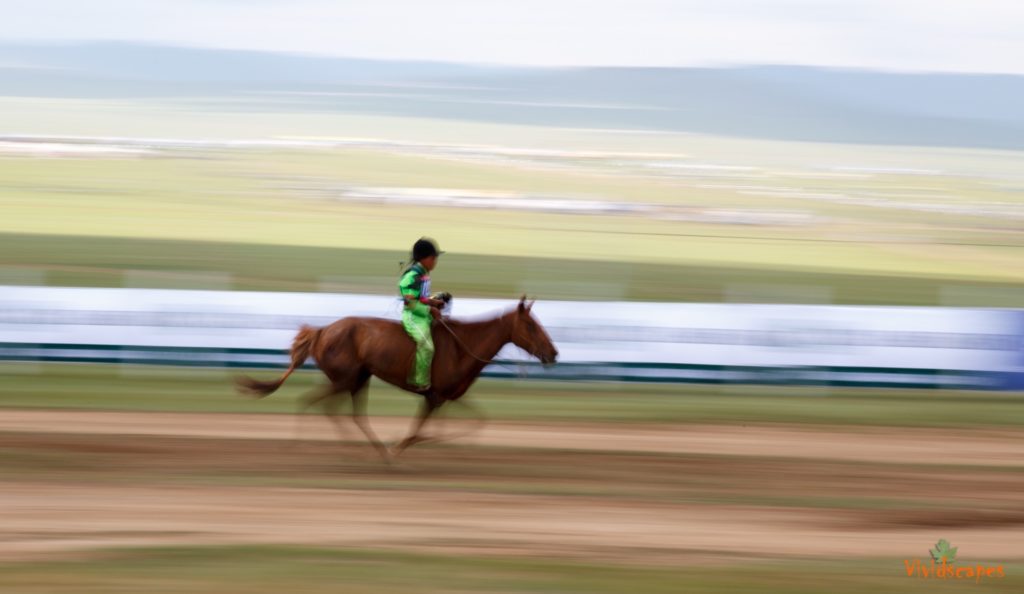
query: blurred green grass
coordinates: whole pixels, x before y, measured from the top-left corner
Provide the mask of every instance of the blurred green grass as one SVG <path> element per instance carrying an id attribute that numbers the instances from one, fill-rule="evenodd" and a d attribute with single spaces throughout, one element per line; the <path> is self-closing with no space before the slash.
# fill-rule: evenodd
<path id="1" fill-rule="evenodd" d="M 0 586 L 6 593 L 43 594 L 100 592 L 203 593 L 243 592 L 253 594 L 286 592 L 355 594 L 481 592 L 596 593 L 758 592 L 768 594 L 895 592 L 961 592 L 966 588 L 989 592 L 1018 592 L 1024 585 L 1024 568 L 1019 564 L 1005 564 L 1006 577 L 975 584 L 973 580 L 928 580 L 906 577 L 901 559 L 783 560 L 718 560 L 702 563 L 699 559 L 683 566 L 648 566 L 533 559 L 408 553 L 288 546 L 202 546 L 100 551 L 80 560 L 21 562 L 0 565 Z M 771 543 L 765 543 L 765 555 L 771 557 Z"/>
<path id="2" fill-rule="evenodd" d="M 482 379 L 469 393 L 490 417 L 498 419 L 618 422 L 731 423 L 790 423 L 926 427 L 991 426 L 1024 426 L 1024 402 L 1014 395 L 991 392 L 832 387 L 664 385 L 660 384 L 516 381 Z M 231 372 L 209 369 L 78 364 L 43 364 L 31 368 L 15 362 L 0 365 L 5 384 L 0 397 L 0 407 L 239 413 L 294 413 L 298 396 L 319 383 L 322 377 L 310 371 L 297 374 L 273 397 L 257 401 L 235 394 Z M 374 380 L 369 391 L 369 412 L 374 415 L 411 416 L 418 405 L 417 398 Z M 274 377 L 276 370 L 245 371 L 261 378 Z"/>
<path id="3" fill-rule="evenodd" d="M 876 273 L 848 273 L 824 270 L 637 262 L 632 263 L 517 256 L 449 253 L 436 271 L 437 284 L 459 296 L 514 298 L 525 292 L 539 299 L 588 299 L 709 302 L 766 298 L 757 289 L 781 289 L 788 303 L 820 298 L 819 289 L 827 291 L 830 303 L 847 304 L 923 305 L 940 303 L 947 291 L 959 289 L 999 305 L 1011 305 L 1021 288 L 1017 283 L 916 275 L 899 276 Z M 202 288 L 272 291 L 320 291 L 389 294 L 394 290 L 400 262 L 408 256 L 399 249 L 370 249 L 60 235 L 0 234 L 0 273 L 0 282 L 21 283 L 16 270 L 39 272 L 34 276 L 53 286 L 111 287 Z M 1004 292 L 1008 296 L 1002 304 L 997 301 Z M 806 295 L 799 289 L 811 288 Z"/>
<path id="4" fill-rule="evenodd" d="M 340 149 L 327 151 L 214 150 L 170 153 L 162 157 L 141 159 L 0 159 L 0 201 L 6 214 L 0 221 L 0 279 L 39 278 L 50 285 L 208 287 L 211 275 L 221 277 L 226 288 L 241 289 L 388 292 L 411 238 L 424 234 L 437 237 L 448 252 L 437 279 L 456 294 L 511 297 L 525 290 L 544 298 L 712 301 L 752 299 L 782 288 L 782 300 L 878 304 L 939 304 L 958 294 L 962 305 L 1021 306 L 1024 270 L 1017 266 L 1024 243 L 1011 221 L 772 196 L 755 196 L 702 183 L 609 171 L 542 170 L 379 151 Z M 335 200 L 340 188 L 353 185 L 479 189 L 681 206 L 806 211 L 825 218 L 807 226 L 742 225 L 656 219 L 642 216 L 558 214 L 355 203 Z M 881 192 L 911 183 L 950 187 L 959 201 L 995 200 L 994 191 L 976 179 L 901 179 L 896 175 L 855 182 Z M 797 181 L 781 173 L 756 183 L 782 188 Z M 838 181 L 814 181 L 830 190 Z"/>

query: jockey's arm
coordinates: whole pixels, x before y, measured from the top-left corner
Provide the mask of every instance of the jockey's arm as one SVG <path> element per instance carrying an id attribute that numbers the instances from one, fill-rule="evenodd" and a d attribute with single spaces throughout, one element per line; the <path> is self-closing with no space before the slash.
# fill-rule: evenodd
<path id="1" fill-rule="evenodd" d="M 418 298 L 413 294 L 402 294 L 406 307 L 418 315 L 432 315 L 431 309 L 435 309 L 444 305 L 443 301 L 438 300 L 427 297 Z"/>
<path id="2" fill-rule="evenodd" d="M 430 307 L 435 307 L 439 308 L 444 307 L 445 303 L 444 301 L 425 296 L 418 298 L 418 301 L 418 302 L 426 305 Z M 413 295 L 404 295 L 405 300 L 407 304 L 414 300 L 417 300 L 417 298 Z"/>
<path id="3" fill-rule="evenodd" d="M 433 299 L 425 291 L 421 292 L 423 287 L 418 287 L 416 281 L 417 277 L 413 271 L 409 271 L 399 282 L 399 290 L 404 302 L 405 308 L 416 315 L 422 316 L 433 315 L 430 309 L 444 306 L 444 301 Z"/>

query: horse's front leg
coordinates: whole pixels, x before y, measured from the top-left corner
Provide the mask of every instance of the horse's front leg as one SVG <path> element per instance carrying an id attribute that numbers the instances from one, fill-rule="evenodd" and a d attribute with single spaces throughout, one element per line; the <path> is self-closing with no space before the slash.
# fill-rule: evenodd
<path id="1" fill-rule="evenodd" d="M 453 418 L 450 414 L 446 414 L 439 417 L 438 421 L 442 423 L 443 430 L 441 435 L 436 438 L 437 441 L 450 441 L 472 435 L 477 433 L 487 425 L 488 419 L 480 408 L 463 398 L 453 400 L 449 401 L 449 405 L 446 410 L 451 413 L 452 406 L 457 405 L 463 410 L 468 413 L 468 417 L 459 418 L 455 417 L 457 427 L 455 431 L 451 433 L 447 433 L 448 420 Z M 462 424 L 462 428 L 457 426 Z"/>
<path id="2" fill-rule="evenodd" d="M 428 439 L 419 434 L 428 419 L 441 405 L 425 397 L 422 405 L 413 421 L 409 435 L 395 446 L 392 451 L 394 456 L 398 456 L 406 449 L 412 445 Z"/>

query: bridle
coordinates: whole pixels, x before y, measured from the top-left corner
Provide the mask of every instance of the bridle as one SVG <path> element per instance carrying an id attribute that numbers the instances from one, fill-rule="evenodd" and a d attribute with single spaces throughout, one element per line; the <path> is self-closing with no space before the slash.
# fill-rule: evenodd
<path id="1" fill-rule="evenodd" d="M 510 367 L 512 365 L 493 359 L 484 359 L 476 355 L 472 351 L 445 321 L 443 318 L 438 318 L 438 322 L 450 333 L 460 347 L 471 357 L 476 360 L 485 364 L 494 364 Z M 535 348 L 531 350 L 524 349 L 535 358 L 539 358 Z M 519 364 L 520 372 L 522 368 L 522 364 Z"/>

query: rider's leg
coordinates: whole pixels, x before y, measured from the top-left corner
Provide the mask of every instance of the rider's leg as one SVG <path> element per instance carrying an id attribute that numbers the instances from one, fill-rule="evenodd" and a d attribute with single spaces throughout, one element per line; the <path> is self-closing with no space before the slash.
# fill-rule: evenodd
<path id="1" fill-rule="evenodd" d="M 430 374 L 432 361 L 434 353 L 434 347 L 432 339 L 430 319 L 422 318 L 407 313 L 403 317 L 403 326 L 406 331 L 414 340 L 417 348 L 415 358 L 414 366 L 409 383 L 420 388 L 429 387 L 431 382 Z"/>

